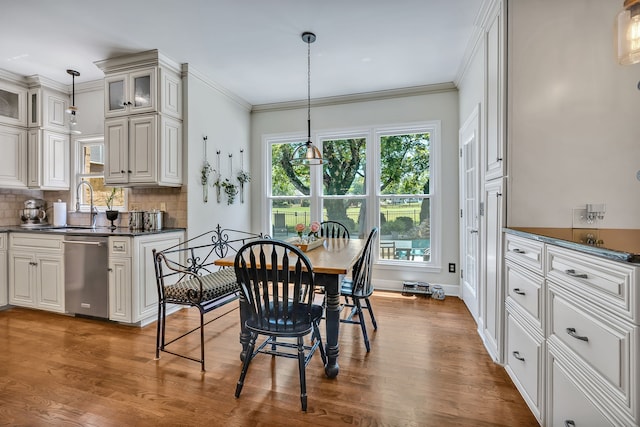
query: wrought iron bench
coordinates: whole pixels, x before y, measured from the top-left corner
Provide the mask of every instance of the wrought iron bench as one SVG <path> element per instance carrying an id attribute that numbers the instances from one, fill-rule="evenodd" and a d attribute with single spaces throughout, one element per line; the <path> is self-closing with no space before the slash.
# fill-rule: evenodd
<path id="1" fill-rule="evenodd" d="M 259 234 L 229 229 L 222 229 L 218 224 L 215 229 L 192 238 L 184 242 L 161 251 L 153 250 L 158 296 L 158 312 L 156 350 L 156 360 L 160 358 L 161 351 L 201 363 L 201 370 L 205 372 L 204 326 L 235 310 L 235 307 L 205 321 L 206 314 L 238 299 L 240 291 L 233 268 L 221 269 L 213 264 L 216 259 L 226 257 L 231 252 L 235 252 L 243 245 L 251 240 L 267 237 Z M 200 326 L 167 341 L 166 334 L 167 304 L 197 307 L 200 315 Z M 200 332 L 200 359 L 166 349 L 169 345 L 199 330 Z"/>

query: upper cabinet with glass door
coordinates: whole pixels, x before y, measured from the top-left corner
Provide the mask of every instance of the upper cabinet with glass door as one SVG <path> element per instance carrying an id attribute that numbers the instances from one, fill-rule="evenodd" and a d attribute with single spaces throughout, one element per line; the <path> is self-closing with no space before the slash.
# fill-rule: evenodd
<path id="1" fill-rule="evenodd" d="M 97 66 L 105 72 L 105 118 L 124 116 L 142 113 L 158 112 L 178 119 L 182 119 L 182 84 L 179 65 L 166 58 L 156 50 L 152 50 L 122 57 L 113 58 L 96 62 Z"/>
<path id="2" fill-rule="evenodd" d="M 26 102 L 27 94 L 27 89 L 0 81 L 0 124 L 4 124 L 27 127 L 27 106 Z"/>
<path id="3" fill-rule="evenodd" d="M 111 117 L 123 115 L 156 111 L 157 97 L 157 67 L 153 67 L 131 72 L 127 72 L 111 75 L 105 78 L 105 117 Z"/>

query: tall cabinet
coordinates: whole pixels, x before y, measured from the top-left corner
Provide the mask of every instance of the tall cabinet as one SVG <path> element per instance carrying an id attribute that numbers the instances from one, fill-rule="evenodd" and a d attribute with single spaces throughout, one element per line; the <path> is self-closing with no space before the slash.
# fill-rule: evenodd
<path id="1" fill-rule="evenodd" d="M 95 62 L 97 66 L 105 72 L 105 101 L 105 181 L 107 185 L 128 186 L 180 186 L 182 182 L 182 83 L 180 65 L 167 58 L 156 50 L 152 50 L 136 54 Z"/>
<path id="2" fill-rule="evenodd" d="M 488 352 L 496 362 L 503 363 L 504 320 L 504 294 L 502 260 L 502 230 L 505 224 L 505 181 L 506 175 L 505 120 L 505 107 L 506 103 L 505 90 L 505 5 L 503 1 L 496 1 L 487 15 L 484 37 L 485 81 L 483 142 L 481 152 L 482 175 L 481 210 L 482 217 L 481 238 L 481 255 L 480 300 L 480 332 Z"/>

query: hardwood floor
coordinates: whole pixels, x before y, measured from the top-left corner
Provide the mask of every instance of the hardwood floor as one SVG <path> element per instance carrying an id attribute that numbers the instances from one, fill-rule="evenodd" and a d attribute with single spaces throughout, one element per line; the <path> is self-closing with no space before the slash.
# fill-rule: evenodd
<path id="1" fill-rule="evenodd" d="M 233 398 L 240 370 L 237 310 L 207 326 L 206 373 L 200 373 L 200 364 L 167 354 L 155 361 L 155 324 L 140 328 L 13 307 L 0 313 L 0 425 L 49 426 L 298 426 L 306 424 L 320 426 L 538 426 L 536 421 L 504 370 L 489 358 L 475 330 L 476 326 L 461 301 L 453 296 L 441 301 L 377 291 L 372 300 L 379 327 L 377 332 L 370 331 L 371 352 L 367 355 L 358 325 L 341 324 L 339 376 L 333 380 L 325 377 L 320 356 L 316 354 L 307 368 L 308 413 L 300 411 L 297 365 L 296 360 L 258 355 L 251 364 L 240 399 Z M 183 310 L 171 317 L 168 326 L 172 331 L 197 324 L 197 310 Z M 179 347 L 198 355 L 198 341 L 195 336 Z"/>

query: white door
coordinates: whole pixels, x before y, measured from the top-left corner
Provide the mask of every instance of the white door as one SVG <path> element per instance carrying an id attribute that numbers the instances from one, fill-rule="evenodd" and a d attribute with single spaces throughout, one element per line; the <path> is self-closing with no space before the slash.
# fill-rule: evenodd
<path id="1" fill-rule="evenodd" d="M 479 145 L 480 126 L 478 105 L 464 123 L 459 132 L 460 160 L 460 199 L 461 219 L 460 223 L 461 247 L 461 290 L 462 298 L 477 323 L 479 316 L 479 295 L 478 291 L 479 273 L 479 185 L 480 176 Z"/>

